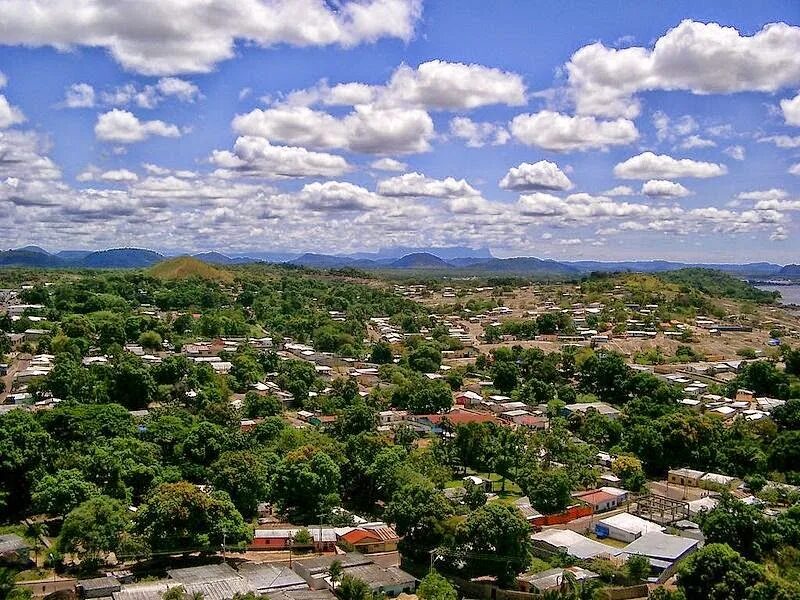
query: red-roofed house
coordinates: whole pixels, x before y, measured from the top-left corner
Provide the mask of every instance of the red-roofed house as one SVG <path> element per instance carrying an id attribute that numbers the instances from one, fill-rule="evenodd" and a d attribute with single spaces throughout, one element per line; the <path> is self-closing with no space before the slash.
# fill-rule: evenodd
<path id="1" fill-rule="evenodd" d="M 607 491 L 599 490 L 590 490 L 573 494 L 573 497 L 582 501 L 592 506 L 595 512 L 603 512 L 617 507 L 622 503 L 621 496 L 612 494 Z"/>
<path id="2" fill-rule="evenodd" d="M 389 552 L 396 551 L 399 540 L 397 533 L 390 527 L 384 525 L 379 527 L 361 527 L 355 528 L 340 536 L 340 539 L 349 543 L 358 551 L 365 554 L 383 552 Z"/>

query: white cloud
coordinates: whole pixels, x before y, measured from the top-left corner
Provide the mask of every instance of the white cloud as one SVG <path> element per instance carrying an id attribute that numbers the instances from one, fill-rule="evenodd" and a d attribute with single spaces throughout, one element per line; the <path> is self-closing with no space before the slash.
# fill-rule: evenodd
<path id="1" fill-rule="evenodd" d="M 99 116 L 95 126 L 95 134 L 99 140 L 127 144 L 142 141 L 152 136 L 171 137 L 180 137 L 180 132 L 177 126 L 159 120 L 141 121 L 134 115 L 127 111 L 114 109 Z"/>
<path id="2" fill-rule="evenodd" d="M 138 176 L 132 171 L 123 168 L 123 169 L 110 170 L 104 172 L 99 175 L 99 179 L 103 181 L 119 183 L 130 183 L 138 180 Z"/>
<path id="3" fill-rule="evenodd" d="M 488 122 L 476 122 L 467 117 L 459 117 L 452 118 L 449 125 L 450 132 L 453 136 L 465 140 L 467 146 L 475 148 L 484 146 L 487 142 L 493 145 L 504 145 L 508 140 L 510 135 L 505 128 L 496 124 Z"/>
<path id="4" fill-rule="evenodd" d="M 781 200 L 787 197 L 788 194 L 785 190 L 777 188 L 773 188 L 766 190 L 758 190 L 747 192 L 738 193 L 737 198 L 741 200 L 757 201 L 770 200 Z"/>
<path id="5" fill-rule="evenodd" d="M 793 99 L 784 99 L 780 101 L 780 105 L 785 121 L 787 125 L 800 126 L 800 92 Z"/>
<path id="6" fill-rule="evenodd" d="M 4 95 L 0 95 L 0 129 L 7 128 L 25 121 L 25 117 L 20 109 L 10 104 Z"/>
<path id="7" fill-rule="evenodd" d="M 800 163 L 797 163 L 793 165 L 788 169 L 788 173 L 796 176 L 800 176 Z"/>
<path id="8" fill-rule="evenodd" d="M 303 106 L 282 105 L 269 109 L 255 109 L 249 113 L 235 116 L 232 125 L 237 133 L 250 136 L 259 136 L 269 140 L 318 149 L 342 148 L 356 152 L 382 154 L 423 152 L 430 149 L 429 141 L 434 135 L 433 122 L 428 114 L 421 109 L 379 108 L 369 105 L 356 106 L 352 112 L 341 118 Z"/>
<path id="9" fill-rule="evenodd" d="M 7 84 L 7 78 L 4 73 L 0 71 L 0 89 L 4 88 Z"/>
<path id="10" fill-rule="evenodd" d="M 740 161 L 745 159 L 746 152 L 744 147 L 740 145 L 735 145 L 727 147 L 722 152 L 735 160 Z"/>
<path id="11" fill-rule="evenodd" d="M 322 0 L 221 0 L 188 5 L 180 0 L 163 0 L 157 4 L 124 3 L 111 9 L 104 0 L 85 0 L 78 6 L 63 3 L 60 7 L 44 1 L 31 7 L 31 0 L 3 0 L 0 4 L 4 27 L 0 31 L 0 45 L 50 46 L 63 50 L 75 46 L 103 47 L 126 69 L 148 75 L 166 75 L 209 72 L 219 62 L 233 57 L 237 41 L 267 47 L 280 44 L 299 46 L 320 46 L 338 44 L 346 47 L 387 37 L 409 40 L 421 13 L 420 0 L 375 0 L 362 2 L 346 1 L 331 4 Z"/>
<path id="12" fill-rule="evenodd" d="M 65 92 L 64 106 L 71 108 L 92 108 L 95 104 L 95 90 L 90 84 L 84 83 L 74 83 Z"/>
<path id="13" fill-rule="evenodd" d="M 377 186 L 378 193 L 384 196 L 403 197 L 401 196 L 420 197 L 447 198 L 472 197 L 479 196 L 480 192 L 467 183 L 464 179 L 457 180 L 451 177 L 440 180 L 427 177 L 417 172 L 413 172 L 381 181 Z"/>
<path id="14" fill-rule="evenodd" d="M 775 136 L 768 136 L 759 138 L 757 141 L 761 143 L 769 142 L 775 144 L 777 147 L 789 149 L 796 148 L 800 148 L 800 136 L 777 135 Z"/>
<path id="15" fill-rule="evenodd" d="M 383 157 L 385 158 L 378 159 L 370 163 L 370 167 L 377 170 L 400 172 L 406 170 L 409 166 L 405 163 L 389 157 Z"/>
<path id="16" fill-rule="evenodd" d="M 720 176 L 727 173 L 727 167 L 721 164 L 685 159 L 676 159 L 667 155 L 657 155 L 648 151 L 628 159 L 614 166 L 614 175 L 619 178 L 628 179 L 666 179 L 690 177 L 695 178 L 707 178 Z"/>
<path id="17" fill-rule="evenodd" d="M 129 83 L 104 91 L 100 94 L 103 104 L 110 106 L 125 106 L 133 103 L 140 108 L 153 109 L 169 98 L 174 98 L 181 102 L 192 103 L 201 97 L 199 88 L 190 81 L 174 77 L 163 77 L 155 85 L 146 85 L 140 88 L 133 83 Z"/>
<path id="18" fill-rule="evenodd" d="M 157 83 L 155 87 L 163 96 L 174 97 L 184 102 L 192 103 L 200 96 L 200 91 L 198 87 L 191 82 L 175 77 L 166 77 L 160 79 Z"/>
<path id="19" fill-rule="evenodd" d="M 679 144 L 682 149 L 689 149 L 702 148 L 715 147 L 716 143 L 712 140 L 705 138 L 695 134 L 696 135 L 691 135 L 686 138 Z"/>
<path id="20" fill-rule="evenodd" d="M 546 110 L 537 113 L 519 115 L 511 121 L 511 131 L 515 138 L 523 143 L 554 151 L 564 151 L 598 149 L 603 149 L 613 145 L 625 145 L 635 141 L 639 134 L 633 122 L 622 118 L 614 120 L 602 121 L 590 116 L 571 116 Z"/>
<path id="21" fill-rule="evenodd" d="M 470 109 L 493 104 L 522 105 L 526 103 L 525 86 L 521 77 L 517 74 L 477 64 L 452 63 L 439 60 L 434 60 L 419 65 L 416 69 L 403 65 L 396 69 L 385 89 L 377 91 L 378 101 L 392 105 L 407 106 L 418 106 L 433 109 Z"/>
<path id="22" fill-rule="evenodd" d="M 654 197 L 671 197 L 678 198 L 688 196 L 691 192 L 681 184 L 666 180 L 657 180 L 653 179 L 644 183 L 642 187 L 641 193 L 647 196 Z"/>
<path id="23" fill-rule="evenodd" d="M 364 211 L 380 206 L 382 201 L 378 196 L 362 187 L 346 182 L 330 181 L 325 183 L 315 182 L 304 186 L 298 196 L 299 200 L 306 209 L 317 211 Z"/>
<path id="24" fill-rule="evenodd" d="M 635 194 L 635 191 L 631 187 L 627 186 L 617 186 L 609 190 L 605 191 L 600 195 L 606 196 L 610 196 L 614 197 L 621 196 L 630 196 Z"/>
<path id="25" fill-rule="evenodd" d="M 751 36 L 743 36 L 734 27 L 724 27 L 716 23 L 703 23 L 685 20 L 657 40 L 652 48 L 632 47 L 622 49 L 608 48 L 598 41 L 575 52 L 566 66 L 571 91 L 579 114 L 634 118 L 641 108 L 635 94 L 648 90 L 681 90 L 699 94 L 725 94 L 747 91 L 773 92 L 800 82 L 800 63 L 797 59 L 797 49 L 800 45 L 800 27 L 779 23 L 768 24 Z"/>
<path id="26" fill-rule="evenodd" d="M 543 160 L 535 163 L 522 163 L 516 167 L 512 167 L 500 181 L 499 186 L 504 189 L 525 191 L 538 190 L 566 190 L 572 188 L 573 184 L 558 166 L 558 165 L 550 161 Z"/>
<path id="27" fill-rule="evenodd" d="M 289 146 L 274 146 L 263 138 L 247 136 L 237 138 L 232 152 L 217 150 L 212 153 L 211 162 L 224 171 L 237 172 L 243 175 L 270 178 L 303 177 L 320 176 L 329 177 L 342 175 L 350 169 L 344 158 L 332 154 L 310 151 L 305 148 Z"/>

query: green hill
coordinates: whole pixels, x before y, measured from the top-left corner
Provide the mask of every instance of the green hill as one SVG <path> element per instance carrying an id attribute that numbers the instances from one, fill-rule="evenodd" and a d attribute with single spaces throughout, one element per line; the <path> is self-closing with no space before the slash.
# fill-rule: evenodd
<path id="1" fill-rule="evenodd" d="M 155 277 L 168 280 L 198 278 L 225 283 L 231 283 L 234 279 L 233 275 L 229 272 L 206 263 L 190 256 L 181 256 L 175 258 L 163 261 L 158 263 L 149 269 L 149 273 Z"/>

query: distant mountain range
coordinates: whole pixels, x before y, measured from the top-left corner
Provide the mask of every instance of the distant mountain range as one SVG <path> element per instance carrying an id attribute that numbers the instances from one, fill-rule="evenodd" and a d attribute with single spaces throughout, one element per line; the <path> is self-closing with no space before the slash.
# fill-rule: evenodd
<path id="1" fill-rule="evenodd" d="M 403 248 L 387 248 L 375 253 L 357 253 L 350 255 L 331 255 L 314 253 L 296 254 L 272 252 L 254 252 L 247 256 L 231 256 L 214 251 L 195 254 L 195 258 L 212 265 L 236 265 L 260 262 L 279 263 L 321 269 L 351 268 L 369 270 L 449 271 L 455 274 L 498 274 L 541 277 L 574 278 L 593 272 L 641 272 L 656 273 L 691 267 L 716 269 L 738 277 L 757 280 L 776 279 L 800 279 L 800 264 L 783 265 L 764 262 L 737 264 L 686 263 L 659 260 L 614 262 L 600 261 L 558 261 L 533 257 L 495 258 L 488 249 L 476 249 L 456 247 L 427 249 Z M 149 267 L 171 257 L 151 250 L 132 248 L 120 248 L 96 251 L 67 250 L 52 254 L 37 246 L 26 247 L 0 252 L 0 267 L 81 268 L 142 268 Z"/>

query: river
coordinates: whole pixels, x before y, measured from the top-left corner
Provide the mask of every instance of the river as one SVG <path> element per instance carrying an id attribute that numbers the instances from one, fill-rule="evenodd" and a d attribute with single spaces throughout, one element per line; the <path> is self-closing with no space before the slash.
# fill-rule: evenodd
<path id="1" fill-rule="evenodd" d="M 776 291 L 781 294 L 781 298 L 780 302 L 783 304 L 791 304 L 800 305 L 800 284 L 795 284 L 791 285 L 757 285 L 756 288 L 766 291 Z"/>

